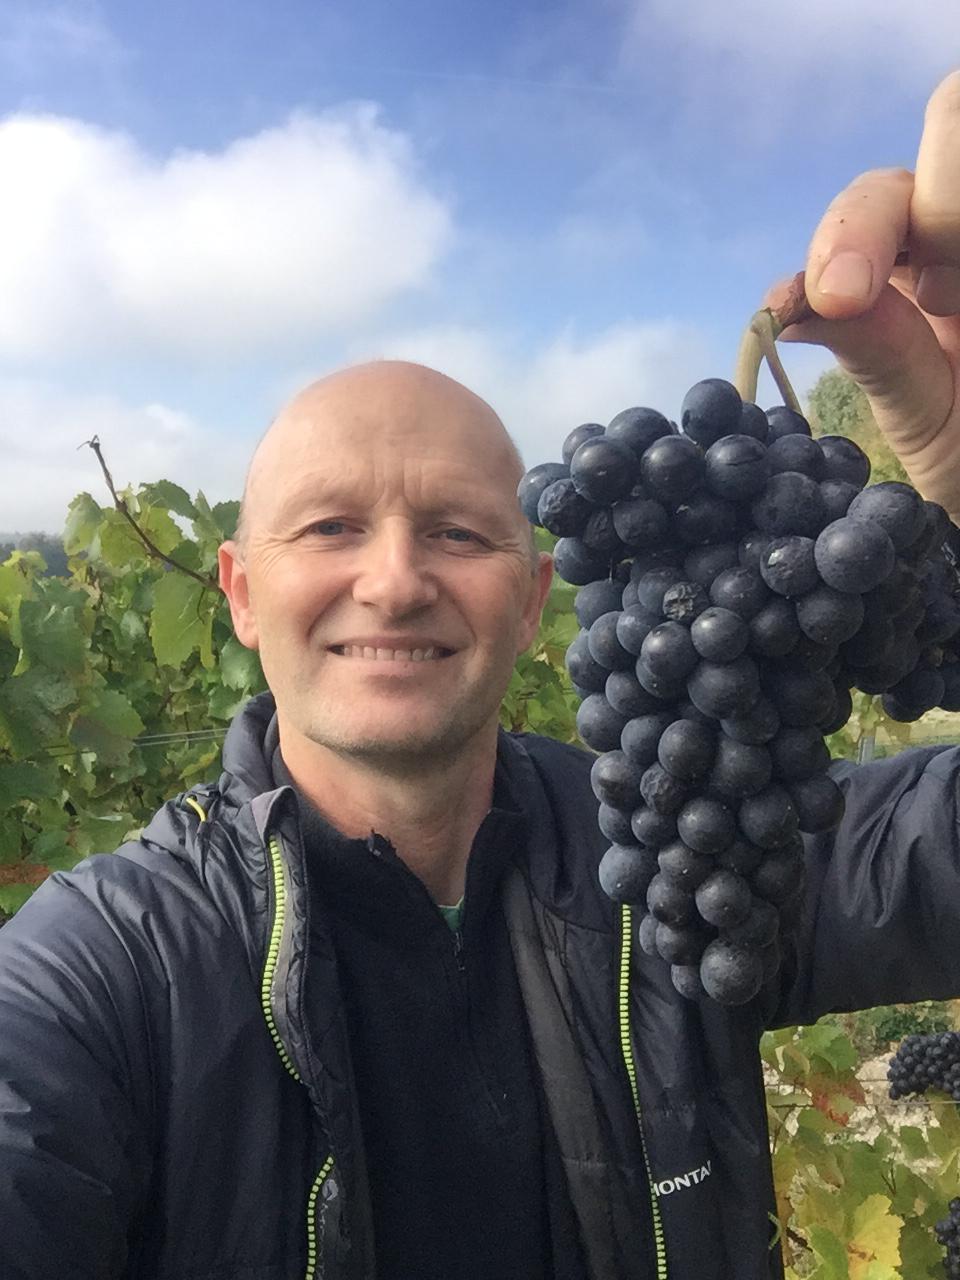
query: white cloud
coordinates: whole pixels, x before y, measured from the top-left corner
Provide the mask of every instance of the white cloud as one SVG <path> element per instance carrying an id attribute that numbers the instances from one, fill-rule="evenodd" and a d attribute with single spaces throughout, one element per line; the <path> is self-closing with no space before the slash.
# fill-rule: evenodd
<path id="1" fill-rule="evenodd" d="M 710 356 L 704 336 L 692 327 L 669 320 L 657 323 L 622 323 L 592 335 L 579 334 L 571 325 L 532 350 L 509 332 L 495 336 L 475 328 L 434 328 L 385 336 L 375 343 L 354 346 L 352 359 L 391 358 L 414 360 L 438 369 L 460 381 L 485 398 L 503 418 L 528 465 L 558 457 L 564 436 L 577 424 L 587 420 L 605 422 L 625 407 L 646 404 L 675 417 L 687 388 L 710 368 Z"/>
<path id="2" fill-rule="evenodd" d="M 128 136 L 64 118 L 18 115 L 0 122 L 0 168 L 5 180 L 0 212 L 0 272 L 4 302 L 0 312 L 0 357 L 47 362 L 78 354 L 121 357 L 127 352 L 206 359 L 309 347 L 322 334 L 344 335 L 406 291 L 423 287 L 451 238 L 451 215 L 444 202 L 425 188 L 408 138 L 383 126 L 373 105 L 363 104 L 320 115 L 296 114 L 282 125 L 235 141 L 219 152 L 181 151 L 159 160 L 148 155 Z"/>
<path id="3" fill-rule="evenodd" d="M 0 532 L 57 531 L 62 527 L 69 503 L 78 492 L 89 491 L 104 507 L 112 502 L 96 457 L 83 443 L 97 435 L 117 488 L 163 478 L 173 479 L 192 492 L 201 486 L 211 501 L 238 496 L 243 483 L 244 450 L 218 448 L 215 433 L 179 410 L 159 403 L 131 404 L 109 395 L 79 395 L 28 380 L 0 380 L 0 451 L 6 464 L 0 478 Z M 215 456 L 216 468 L 197 468 L 197 459 Z"/>

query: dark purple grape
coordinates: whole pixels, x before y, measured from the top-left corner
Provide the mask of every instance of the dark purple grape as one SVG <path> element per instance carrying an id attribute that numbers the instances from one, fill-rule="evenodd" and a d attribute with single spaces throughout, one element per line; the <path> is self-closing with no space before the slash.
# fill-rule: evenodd
<path id="1" fill-rule="evenodd" d="M 749 638 L 748 624 L 736 613 L 717 605 L 706 609 L 698 615 L 690 626 L 690 638 L 695 649 L 701 657 L 711 662 L 720 663 L 732 662 L 742 654 L 746 648 Z"/>
<path id="2" fill-rule="evenodd" d="M 732 662 L 720 664 L 701 661 L 688 680 L 687 689 L 691 701 L 705 714 L 721 719 L 747 712 L 760 694 L 760 683 L 756 665 L 749 657 L 741 657 Z"/>
<path id="3" fill-rule="evenodd" d="M 754 891 L 758 896 L 775 905 L 785 902 L 797 892 L 804 880 L 804 865 L 802 847 L 799 851 L 794 844 L 769 852 L 751 876 L 751 883 Z"/>
<path id="4" fill-rule="evenodd" d="M 825 583 L 837 590 L 853 594 L 861 594 L 877 586 L 893 569 L 895 561 L 894 546 L 886 532 L 879 524 L 863 519 L 858 520 L 848 516 L 829 524 L 820 534 L 815 543 L 815 558 L 818 570 Z"/>
<path id="5" fill-rule="evenodd" d="M 574 611 L 581 629 L 588 630 L 594 621 L 603 614 L 613 611 L 619 611 L 622 607 L 622 598 L 623 584 L 614 579 L 603 579 L 586 584 L 577 591 L 574 600 Z"/>
<path id="6" fill-rule="evenodd" d="M 844 811 L 843 793 L 834 781 L 825 772 L 804 780 L 789 784 L 787 788 L 797 812 L 799 829 L 807 833 L 814 833 L 832 829 L 839 823 Z"/>
<path id="7" fill-rule="evenodd" d="M 742 407 L 741 420 L 736 432 L 756 439 L 765 444 L 768 437 L 769 426 L 766 414 L 756 403 L 744 401 Z"/>
<path id="8" fill-rule="evenodd" d="M 658 813 L 669 816 L 677 814 L 689 796 L 689 785 L 669 774 L 657 763 L 653 763 L 646 770 L 641 779 L 641 787 L 642 797 L 646 805 Z"/>
<path id="9" fill-rule="evenodd" d="M 683 561 L 684 578 L 709 588 L 717 575 L 725 569 L 736 567 L 738 563 L 737 548 L 734 543 L 725 543 L 714 546 L 696 547 L 689 551 Z"/>
<path id="10" fill-rule="evenodd" d="M 770 471 L 764 445 L 757 440 L 742 434 L 732 434 L 719 439 L 708 448 L 705 457 L 705 479 L 707 487 L 716 497 L 731 501 L 739 501 L 753 498 L 764 490 Z"/>
<path id="11" fill-rule="evenodd" d="M 639 717 L 662 712 L 664 704 L 644 689 L 637 680 L 634 670 L 610 671 L 603 691 L 607 701 L 613 709 L 628 717 Z"/>
<path id="12" fill-rule="evenodd" d="M 636 550 L 655 549 L 663 546 L 669 536 L 670 522 L 666 508 L 659 501 L 644 497 L 629 497 L 615 503 L 611 509 L 613 527 L 618 537 L 626 547 Z"/>
<path id="13" fill-rule="evenodd" d="M 864 606 L 860 596 L 838 592 L 824 583 L 795 601 L 798 624 L 806 636 L 817 644 L 835 648 L 854 636 L 863 622 Z"/>
<path id="14" fill-rule="evenodd" d="M 721 719 L 721 727 L 725 735 L 735 741 L 751 745 L 761 745 L 770 741 L 780 728 L 781 723 L 779 714 L 771 701 L 762 694 L 748 711 L 735 713 L 730 717 Z"/>
<path id="15" fill-rule="evenodd" d="M 738 563 L 742 566 L 760 571 L 761 560 L 771 540 L 769 535 L 756 530 L 749 530 L 740 540 L 737 550 Z"/>
<path id="16" fill-rule="evenodd" d="M 777 777 L 787 785 L 807 779 L 827 769 L 830 759 L 829 752 L 818 729 L 811 726 L 802 728 L 783 728 L 769 744 L 769 750 Z"/>
<path id="17" fill-rule="evenodd" d="M 887 710 L 891 718 L 912 721 L 938 706 L 945 693 L 945 686 L 943 678 L 937 670 L 919 667 L 894 685 L 884 700 L 884 708 L 887 709 L 887 700 L 895 700 L 897 715 Z M 908 715 L 902 715 L 902 711 L 908 711 Z"/>
<path id="18" fill-rule="evenodd" d="M 745 1004 L 760 991 L 764 969 L 758 952 L 754 949 L 716 939 L 708 945 L 701 960 L 700 975 L 706 993 L 720 1004 L 733 1006 Z"/>
<path id="19" fill-rule="evenodd" d="M 670 680 L 682 680 L 692 671 L 699 661 L 699 656 L 693 645 L 689 630 L 678 622 L 664 622 L 651 630 L 643 642 L 639 659 L 653 675 Z M 638 678 L 643 684 L 643 679 L 638 672 Z"/>
<path id="20" fill-rule="evenodd" d="M 610 751 L 619 748 L 622 733 L 628 719 L 613 709 L 602 693 L 593 693 L 582 702 L 576 713 L 576 724 L 578 735 L 584 744 L 596 751 Z"/>
<path id="21" fill-rule="evenodd" d="M 631 845 L 612 844 L 605 852 L 599 866 L 599 878 L 601 889 L 615 902 L 645 902 L 648 887 L 659 870 L 656 854 L 652 850 Z"/>
<path id="22" fill-rule="evenodd" d="M 638 464 L 633 454 L 627 447 L 603 436 L 596 436 L 581 444 L 571 458 L 570 467 L 570 476 L 578 492 L 590 502 L 603 506 L 613 504 L 628 495 L 639 478 Z"/>
<path id="23" fill-rule="evenodd" d="M 676 839 L 677 831 L 675 818 L 670 815 L 660 814 L 644 805 L 637 808 L 632 815 L 630 825 L 633 836 L 638 843 L 651 848 L 659 849 Z"/>
<path id="24" fill-rule="evenodd" d="M 774 942 L 777 938 L 779 927 L 779 914 L 775 906 L 761 898 L 752 897 L 747 917 L 735 925 L 724 927 L 723 936 L 726 941 L 743 945 L 762 948 Z"/>
<path id="25" fill-rule="evenodd" d="M 738 566 L 720 572 L 711 585 L 709 594 L 712 604 L 732 611 L 748 622 L 757 613 L 770 598 L 770 592 L 756 569 Z"/>
<path id="26" fill-rule="evenodd" d="M 655 612 L 638 603 L 622 609 L 617 624 L 617 638 L 622 647 L 635 656 L 640 654 L 644 640 L 651 630 L 661 622 L 659 610 Z"/>
<path id="27" fill-rule="evenodd" d="M 704 588 L 696 583 L 681 581 L 673 585 L 664 593 L 662 607 L 663 617 L 689 627 L 695 619 L 709 607 L 709 599 Z"/>
<path id="28" fill-rule="evenodd" d="M 676 719 L 672 711 L 639 715 L 630 720 L 624 725 L 620 740 L 621 749 L 632 763 L 644 768 L 658 760 L 659 743 L 666 730 Z"/>
<path id="29" fill-rule="evenodd" d="M 708 378 L 697 383 L 689 389 L 682 403 L 680 421 L 681 431 L 705 449 L 720 438 L 735 433 L 740 426 L 742 415 L 742 400 L 737 390 L 731 383 L 715 378 Z"/>
<path id="30" fill-rule="evenodd" d="M 553 548 L 554 569 L 558 577 L 571 584 L 581 586 L 596 580 L 609 578 L 610 558 L 587 548 L 578 537 L 560 537 Z"/>
<path id="31" fill-rule="evenodd" d="M 609 672 L 595 660 L 590 653 L 588 642 L 588 632 L 582 629 L 568 647 L 565 656 L 566 667 L 572 682 L 579 688 L 602 694 Z"/>
<path id="32" fill-rule="evenodd" d="M 801 727 L 818 724 L 834 707 L 834 688 L 829 676 L 822 670 L 807 670 L 782 666 L 765 672 L 765 690 L 778 711 L 782 724 L 788 727 Z"/>
<path id="33" fill-rule="evenodd" d="M 824 463 L 824 479 L 848 483 L 860 490 L 867 484 L 870 475 L 871 465 L 869 458 L 854 441 L 846 437 L 835 435 L 827 435 L 819 438 L 819 443 Z"/>
<path id="34" fill-rule="evenodd" d="M 679 927 L 661 921 L 657 929 L 656 942 L 658 953 L 663 960 L 671 964 L 680 964 L 686 966 L 692 966 L 698 963 L 706 946 L 715 936 L 714 931 L 697 924 L 691 924 Z"/>
<path id="35" fill-rule="evenodd" d="M 677 816 L 678 833 L 682 841 L 697 852 L 710 855 L 716 855 L 733 842 L 736 835 L 736 821 L 732 810 L 725 804 L 715 798 L 704 796 L 693 796 L 680 810 Z"/>
<path id="36" fill-rule="evenodd" d="M 621 541 L 614 527 L 611 508 L 595 508 L 588 517 L 580 536 L 584 544 L 590 550 L 616 559 L 628 554 L 628 549 Z"/>
<path id="37" fill-rule="evenodd" d="M 906 484 L 894 481 L 887 481 L 870 486 L 862 491 L 851 503 L 847 518 L 880 526 L 888 535 L 898 553 L 909 547 L 923 532 L 927 521 L 922 498 L 913 488 Z"/>
<path id="38" fill-rule="evenodd" d="M 570 478 L 559 480 L 545 488 L 538 503 L 537 523 L 558 537 L 580 537 L 594 508 L 576 490 Z"/>
<path id="39" fill-rule="evenodd" d="M 673 434 L 671 423 L 665 416 L 655 409 L 642 407 L 636 407 L 622 410 L 611 420 L 606 429 L 606 437 L 628 447 L 639 461 L 643 454 L 655 440 Z"/>
<path id="40" fill-rule="evenodd" d="M 856 486 L 845 481 L 828 479 L 821 482 L 819 487 L 825 510 L 825 525 L 846 516 L 851 503 L 859 491 Z"/>
<path id="41" fill-rule="evenodd" d="M 591 769 L 591 786 L 598 801 L 619 809 L 633 811 L 640 803 L 642 798 L 641 789 L 642 770 L 621 749 L 612 749 L 603 753 L 595 760 Z"/>
<path id="42" fill-rule="evenodd" d="M 706 923 L 725 930 L 746 920 L 750 913 L 753 897 L 748 882 L 736 872 L 725 868 L 720 868 L 707 877 L 695 890 L 695 900 L 698 912 Z"/>
<path id="43" fill-rule="evenodd" d="M 748 627 L 750 652 L 765 658 L 781 658 L 790 654 L 795 648 L 802 634 L 796 616 L 796 612 L 790 601 L 782 597 L 774 597 L 750 620 Z"/>
<path id="44" fill-rule="evenodd" d="M 825 472 L 824 459 L 817 441 L 808 436 L 800 434 L 790 434 L 779 438 L 768 445 L 767 454 L 770 473 L 797 472 L 819 482 L 824 476 Z"/>
<path id="45" fill-rule="evenodd" d="M 765 851 L 741 837 L 737 837 L 733 843 L 716 856 L 716 862 L 719 867 L 724 867 L 735 871 L 744 876 L 748 876 L 756 869 L 765 855 Z"/>
<path id="46" fill-rule="evenodd" d="M 693 850 L 680 839 L 675 838 L 659 849 L 658 860 L 659 869 L 663 875 L 691 892 L 714 871 L 716 864 L 714 858 L 709 855 Z"/>
<path id="47" fill-rule="evenodd" d="M 675 568 L 665 566 L 660 568 L 647 570 L 637 579 L 638 603 L 650 612 L 662 616 L 663 599 L 666 591 L 678 581 L 682 580 Z"/>
<path id="48" fill-rule="evenodd" d="M 772 775 L 772 762 L 767 748 L 761 745 L 741 743 L 722 733 L 718 740 L 713 768 L 707 781 L 709 791 L 729 799 L 738 801 L 763 790 L 770 782 Z"/>
<path id="49" fill-rule="evenodd" d="M 820 578 L 814 556 L 814 540 L 798 535 L 771 538 L 760 560 L 759 571 L 766 585 L 779 596 L 790 597 L 800 596 L 813 590 L 820 584 Z M 784 437 L 784 440 L 803 440 L 807 437 Z"/>
<path id="50" fill-rule="evenodd" d="M 852 713 L 852 699 L 849 689 L 838 685 L 835 689 L 835 704 L 832 712 L 829 717 L 817 722 L 817 727 L 824 736 L 828 736 L 842 729 L 847 723 Z"/>
<path id="51" fill-rule="evenodd" d="M 710 770 L 714 757 L 716 741 L 716 734 L 702 724 L 691 720 L 677 719 L 664 729 L 659 740 L 657 757 L 661 765 L 673 776 L 685 780 L 692 781 L 704 775 Z"/>
<path id="52" fill-rule="evenodd" d="M 657 440 L 646 450 L 641 461 L 641 475 L 644 483 L 653 497 L 662 502 L 678 502 L 695 492 L 702 482 L 704 474 L 704 462 L 702 452 L 693 441 L 681 436 L 670 436 Z"/>
<path id="53" fill-rule="evenodd" d="M 811 430 L 808 421 L 800 414 L 784 406 L 780 405 L 767 410 L 766 415 L 768 423 L 768 442 L 773 442 L 787 435 L 796 434 L 810 436 Z"/>
<path id="54" fill-rule="evenodd" d="M 693 894 L 659 872 L 652 880 L 647 891 L 647 904 L 649 912 L 659 921 L 677 926 L 686 924 L 694 919 L 695 909 Z"/>
<path id="55" fill-rule="evenodd" d="M 707 993 L 700 979 L 699 966 L 695 965 L 690 966 L 673 964 L 671 968 L 671 980 L 674 987 L 681 996 L 689 1000 L 697 1000 Z"/>
<path id="56" fill-rule="evenodd" d="M 675 537 L 686 546 L 712 545 L 731 540 L 735 537 L 738 525 L 737 511 L 734 505 L 705 491 L 701 491 L 690 496 L 675 507 L 672 519 L 672 528 Z"/>
<path id="57" fill-rule="evenodd" d="M 562 447 L 562 460 L 568 467 L 577 448 L 588 439 L 604 434 L 604 428 L 601 424 L 593 423 L 584 423 L 574 428 L 567 436 Z"/>
<path id="58" fill-rule="evenodd" d="M 613 843 L 629 845 L 634 842 L 631 815 L 628 811 L 620 810 L 608 805 L 601 803 L 598 808 L 598 825 L 602 834 Z"/>
<path id="59" fill-rule="evenodd" d="M 547 463 L 539 464 L 527 471 L 519 483 L 517 493 L 518 501 L 524 516 L 531 525 L 538 524 L 538 504 L 543 491 L 550 485 L 569 476 L 569 468 L 564 463 Z"/>
<path id="60" fill-rule="evenodd" d="M 770 477 L 762 494 L 752 502 L 751 511 L 756 527 L 771 536 L 800 535 L 816 538 L 823 526 L 826 515 L 823 499 L 817 482 L 799 472 L 783 472 Z"/>
<path id="61" fill-rule="evenodd" d="M 600 616 L 589 629 L 587 642 L 589 653 L 594 660 L 609 671 L 632 668 L 635 662 L 635 656 L 621 644 L 618 638 L 618 623 L 622 615 L 621 611 L 615 610 Z"/>
<path id="62" fill-rule="evenodd" d="M 797 815 L 789 794 L 782 785 L 772 784 L 761 792 L 742 801 L 738 810 L 737 819 L 741 830 L 750 842 L 764 849 L 775 849 L 789 842 L 797 831 Z"/>
<path id="63" fill-rule="evenodd" d="M 639 945 L 646 955 L 659 958 L 656 946 L 656 929 L 659 922 L 650 914 L 645 914 L 640 921 L 637 933 Z"/>

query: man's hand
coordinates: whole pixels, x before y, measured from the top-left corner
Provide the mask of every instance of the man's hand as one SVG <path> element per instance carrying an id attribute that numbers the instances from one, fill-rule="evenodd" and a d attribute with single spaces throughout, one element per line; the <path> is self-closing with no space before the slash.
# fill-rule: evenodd
<path id="1" fill-rule="evenodd" d="M 941 503 L 960 524 L 960 260 L 960 72 L 954 72 L 937 87 L 928 103 L 915 173 L 904 170 L 875 170 L 859 176 L 831 202 L 814 235 L 808 251 L 805 280 L 808 302 L 819 318 L 786 328 L 783 339 L 827 346 L 867 394 L 876 420 L 922 496 Z M 779 286 L 768 293 L 767 304 L 776 306 L 783 290 Z M 908 265 L 895 265 L 895 258 L 906 250 Z"/>

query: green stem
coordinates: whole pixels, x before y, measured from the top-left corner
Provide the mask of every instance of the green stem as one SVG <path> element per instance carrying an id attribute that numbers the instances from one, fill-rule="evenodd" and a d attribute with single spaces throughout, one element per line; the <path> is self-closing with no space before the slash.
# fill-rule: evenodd
<path id="1" fill-rule="evenodd" d="M 797 413 L 802 413 L 800 404 L 783 367 L 776 346 L 776 339 L 785 327 L 778 315 L 767 307 L 755 313 L 743 335 L 738 354 L 734 382 L 744 401 L 755 402 L 760 364 L 765 359 L 785 404 Z"/>

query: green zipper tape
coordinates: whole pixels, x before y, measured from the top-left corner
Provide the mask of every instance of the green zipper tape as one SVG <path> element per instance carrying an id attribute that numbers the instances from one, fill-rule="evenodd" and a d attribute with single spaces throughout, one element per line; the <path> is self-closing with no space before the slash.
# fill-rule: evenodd
<path id="1" fill-rule="evenodd" d="M 636 1071 L 631 1038 L 629 1005 L 630 993 L 632 939 L 632 910 L 630 904 L 621 904 L 621 960 L 619 982 L 619 1022 L 621 1050 L 629 1081 L 639 1132 L 643 1157 L 650 1190 L 652 1215 L 656 1252 L 657 1280 L 667 1280 L 668 1276 L 665 1237 L 657 1194 L 655 1188 L 643 1130 Z"/>
<path id="2" fill-rule="evenodd" d="M 274 837 L 269 840 L 269 848 L 274 894 L 274 913 L 261 986 L 261 1005 L 270 1035 L 285 1068 L 299 1083 L 300 1077 L 288 1054 L 276 1025 L 272 1004 L 272 984 L 278 961 L 285 920 L 286 904 L 286 892 L 282 856 L 278 840 Z"/>
<path id="3" fill-rule="evenodd" d="M 304 1280 L 314 1280 L 317 1263 L 316 1212 L 317 1203 L 324 1183 L 331 1172 L 334 1164 L 334 1156 L 329 1155 L 313 1183 L 309 1194 L 307 1208 L 307 1265 Z"/>

